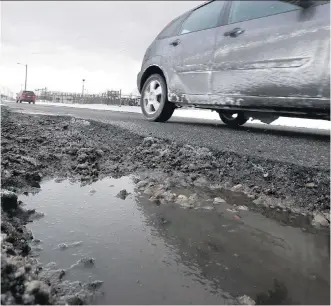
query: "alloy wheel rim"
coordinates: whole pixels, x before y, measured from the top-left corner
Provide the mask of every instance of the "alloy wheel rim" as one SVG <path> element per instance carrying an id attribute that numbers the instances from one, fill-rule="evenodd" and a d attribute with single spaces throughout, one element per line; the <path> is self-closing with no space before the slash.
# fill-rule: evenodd
<path id="1" fill-rule="evenodd" d="M 158 110 L 160 106 L 162 100 L 163 90 L 161 85 L 159 81 L 155 80 L 152 80 L 146 87 L 143 96 L 143 102 L 144 110 L 145 110 L 147 114 L 151 115 L 155 114 Z"/>

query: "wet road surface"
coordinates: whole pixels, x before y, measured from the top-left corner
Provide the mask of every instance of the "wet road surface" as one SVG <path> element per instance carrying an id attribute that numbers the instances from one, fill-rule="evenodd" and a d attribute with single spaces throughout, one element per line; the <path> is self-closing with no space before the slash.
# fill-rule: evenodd
<path id="1" fill-rule="evenodd" d="M 44 105 L 38 105 L 20 104 L 5 102 L 11 109 L 25 113 L 36 113 L 58 115 L 67 115 L 109 123 L 129 130 L 143 136 L 153 136 L 173 140 L 182 143 L 208 147 L 217 150 L 233 152 L 241 155 L 252 156 L 310 167 L 315 167 L 323 169 L 329 169 L 330 163 L 330 131 L 322 130 L 248 124 L 236 129 L 232 129 L 217 121 L 174 117 L 168 123 L 158 123 L 145 121 L 140 114 L 109 111 L 103 110 L 96 110 Z"/>
<path id="2" fill-rule="evenodd" d="M 231 204 L 241 204 L 242 199 L 231 194 L 223 195 L 229 204 L 221 204 L 216 212 L 211 210 L 206 201 L 197 211 L 182 208 L 175 204 L 157 206 L 136 192 L 131 177 L 123 177 L 119 179 L 104 179 L 82 188 L 78 183 L 49 181 L 43 183 L 41 191 L 37 194 L 20 197 L 28 208 L 35 208 L 40 212 L 45 213 L 45 217 L 28 225 L 35 237 L 42 240 L 40 255 L 40 260 L 44 263 L 55 261 L 59 268 L 68 268 L 83 257 L 93 257 L 96 265 L 88 268 L 76 266 L 69 270 L 67 278 L 83 280 L 102 280 L 104 293 L 95 303 L 104 304 L 232 304 L 233 298 L 246 294 L 261 304 L 329 304 L 330 299 L 329 252 L 329 232 L 303 230 L 299 227 L 286 226 L 252 211 L 231 212 Z M 115 195 L 124 187 L 130 194 L 124 201 Z M 70 243 L 80 242 L 63 250 L 56 247 L 62 243 Z"/>

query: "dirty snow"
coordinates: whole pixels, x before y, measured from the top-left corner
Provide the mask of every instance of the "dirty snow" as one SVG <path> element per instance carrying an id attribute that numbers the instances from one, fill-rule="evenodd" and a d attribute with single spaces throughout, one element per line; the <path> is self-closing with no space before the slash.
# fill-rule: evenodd
<path id="1" fill-rule="evenodd" d="M 94 121 L 87 121 L 64 116 L 33 116 L 22 113 L 13 113 L 6 109 L 1 109 L 1 121 L 2 188 L 15 188 L 21 186 L 17 191 L 22 191 L 25 196 L 31 194 L 30 198 L 34 207 L 36 203 L 47 204 L 42 210 L 47 207 L 54 209 L 55 205 L 47 205 L 48 201 L 38 200 L 35 190 L 41 187 L 39 183 L 43 177 L 56 177 L 60 180 L 65 177 L 77 178 L 85 186 L 89 201 L 95 211 L 93 204 L 100 195 L 105 194 L 95 187 L 85 184 L 94 181 L 101 182 L 101 178 L 107 176 L 123 177 L 127 174 L 133 173 L 138 169 L 150 169 L 152 159 L 155 175 L 142 175 L 137 182 L 144 192 L 156 205 L 145 205 L 143 209 L 150 209 L 151 223 L 161 228 L 175 228 L 178 241 L 187 241 L 194 246 L 194 255 L 197 251 L 196 247 L 202 241 L 199 228 L 194 222 L 195 218 L 190 219 L 183 215 L 171 214 L 172 218 L 158 217 L 158 211 L 171 206 L 165 204 L 180 198 L 186 209 L 191 207 L 193 214 L 195 207 L 190 203 L 197 203 L 199 194 L 193 195 L 192 191 L 201 190 L 211 200 L 217 198 L 220 203 L 222 198 L 224 202 L 217 205 L 207 202 L 203 209 L 208 210 L 214 209 L 227 214 L 229 222 L 240 222 L 240 227 L 246 215 L 252 215 L 252 209 L 270 213 L 269 218 L 278 214 L 287 219 L 291 208 L 297 209 L 298 215 L 293 221 L 311 221 L 311 212 L 313 214 L 316 227 L 325 227 L 328 223 L 330 203 L 330 176 L 328 170 L 304 167 L 300 167 L 289 163 L 282 164 L 260 158 L 251 159 L 240 155 L 224 152 L 217 154 L 206 148 L 195 147 L 191 145 L 182 145 L 151 137 L 143 138 L 124 129 Z M 4 241 L 9 233 L 12 237 L 14 244 L 7 241 L 2 243 L 3 250 L 1 255 L 6 265 L 12 266 L 12 262 L 8 258 L 14 251 L 22 264 L 14 263 L 16 268 L 10 270 L 4 269 L 7 275 L 1 279 L 6 281 L 6 288 L 12 285 L 12 280 L 15 279 L 14 292 L 20 300 L 27 292 L 27 301 L 31 304 L 41 304 L 29 291 L 25 292 L 24 285 L 27 279 L 19 277 L 21 272 L 27 266 L 21 255 L 29 255 L 32 233 L 16 218 L 10 218 L 5 211 L 2 215 L 2 233 L 1 237 Z M 79 266 L 92 268 L 95 258 L 97 263 L 94 270 L 105 271 L 100 266 L 99 254 L 79 254 L 79 258 L 70 258 L 70 267 L 77 269 L 55 270 L 49 275 L 47 268 L 43 269 L 47 276 L 41 275 L 42 279 L 50 283 L 51 293 L 53 288 L 57 289 L 54 303 L 63 304 L 81 304 L 90 293 L 87 289 L 99 286 L 100 281 L 89 282 L 83 289 L 84 299 L 77 299 L 76 292 L 80 298 L 82 288 L 79 282 L 70 283 L 62 278 L 68 270 L 73 273 L 80 273 Z M 322 304 L 329 299 L 329 280 L 327 272 L 324 268 L 322 277 L 313 273 L 310 266 L 305 263 L 305 270 L 312 272 L 319 282 L 311 280 L 311 272 L 309 276 L 309 286 L 311 292 L 302 291 L 306 296 L 299 295 L 301 299 L 311 298 L 306 302 Z M 140 240 L 132 240 L 132 233 L 138 233 L 133 220 L 142 220 L 133 218 L 132 212 L 124 214 L 119 208 L 123 205 L 128 209 L 128 204 L 133 198 L 133 189 L 121 185 L 117 190 L 113 189 L 108 192 L 114 195 L 122 188 L 123 194 L 132 193 L 127 200 L 115 200 L 118 205 L 113 205 L 122 217 L 129 218 L 131 223 L 126 222 L 122 223 L 128 231 L 129 239 L 120 239 L 122 247 L 127 242 Z M 145 271 L 151 261 L 148 257 L 140 256 L 148 263 L 141 266 L 134 263 L 129 268 L 128 277 L 134 277 L 130 284 L 134 283 L 141 294 L 141 288 L 150 288 L 146 282 L 140 276 L 137 283 L 135 268 L 140 272 L 142 266 Z M 227 186 L 235 189 L 240 195 L 245 192 L 249 193 L 246 198 L 241 198 L 240 206 L 233 207 L 236 211 L 227 211 L 231 204 L 232 197 L 221 191 Z M 86 240 L 76 236 L 74 240 L 66 240 L 70 229 L 65 229 L 63 238 L 56 241 L 52 247 L 62 243 L 60 246 L 64 247 L 84 241 L 82 247 L 88 246 Z M 246 253 L 237 249 L 224 248 L 233 264 L 229 271 L 237 267 L 242 255 Z M 13 298 L 11 290 L 2 291 L 1 304 L 18 304 Z M 281 237 L 291 237 L 296 241 L 302 241 L 294 236 L 282 233 L 284 229 L 291 230 L 289 226 L 284 227 L 265 219 L 267 227 L 276 225 L 281 231 Z M 215 253 L 215 260 L 219 260 L 219 249 L 213 240 L 206 240 L 212 243 L 206 245 L 209 254 Z M 43 287 L 33 283 L 38 295 L 49 297 L 47 302 L 52 303 L 53 299 Z M 231 227 L 228 232 L 232 241 L 236 241 L 243 233 L 252 237 L 250 233 L 244 230 L 236 234 Z M 55 222 L 50 222 L 47 229 L 52 229 L 58 220 L 63 220 L 49 211 L 45 211 L 45 219 L 53 216 Z M 34 275 L 35 265 L 28 262 L 31 273 L 25 276 L 31 277 L 28 281 L 39 280 L 38 275 Z M 328 267 L 327 251 L 321 250 L 319 254 L 326 254 L 323 260 L 316 260 L 324 267 Z M 45 241 L 43 253 L 47 251 L 46 246 L 49 241 L 45 238 L 53 235 L 38 236 L 34 229 L 33 234 Z M 221 186 L 216 189 L 205 191 L 210 182 L 216 182 Z M 43 186 L 42 191 L 50 190 L 56 194 L 64 194 L 57 188 L 48 188 Z M 184 218 L 188 221 L 193 220 L 190 227 L 182 228 L 181 223 Z M 269 289 L 270 294 L 257 304 L 267 304 L 269 296 L 275 296 L 274 292 Z M 217 215 L 210 213 L 210 217 L 215 219 L 215 226 L 222 226 Z M 322 237 L 324 242 L 314 242 L 312 251 L 317 244 L 327 248 L 326 238 Z M 162 263 L 166 252 L 161 249 L 161 256 L 156 259 L 156 263 Z M 56 259 L 67 252 L 59 250 L 56 254 L 50 250 Z M 254 207 L 250 200 L 259 196 L 260 202 Z M 121 290 L 113 290 L 110 299 L 114 301 L 114 292 L 123 297 Z M 81 208 L 82 200 L 75 196 L 81 212 L 87 210 Z M 213 267 L 203 263 L 204 271 L 212 271 Z M 105 207 L 109 210 L 109 194 L 106 193 Z M 301 229 L 295 228 L 298 232 L 300 237 L 308 237 Z M 78 195 L 72 189 L 75 185 L 69 183 L 71 188 L 65 187 L 72 193 Z M 63 203 L 53 196 L 45 196 L 46 199 L 54 198 L 56 203 Z M 179 268 L 177 263 L 167 266 L 166 272 L 172 267 Z M 214 257 L 207 256 L 208 264 L 214 262 Z M 143 239 L 153 236 L 144 231 Z M 111 281 L 115 280 L 115 288 L 119 288 L 117 280 L 111 276 Z M 192 294 L 197 292 L 190 285 L 188 289 Z M 241 300 L 253 304 L 244 295 Z M 132 252 L 129 244 L 129 256 L 136 258 Z M 32 254 L 42 249 L 33 247 Z M 310 230 L 309 224 L 303 223 L 305 229 Z M 115 260 L 110 256 L 106 256 L 106 265 L 110 259 Z M 34 208 L 26 211 L 29 218 L 29 212 L 35 212 Z M 214 227 L 209 218 L 205 224 L 209 224 Z M 149 254 L 154 254 L 153 249 L 148 249 Z M 312 250 L 304 244 L 304 250 Z M 302 254 L 301 250 L 290 253 Z M 165 287 L 161 284 L 160 288 L 163 293 Z M 108 181 L 106 185 L 107 192 L 110 186 Z M 70 205 L 61 205 L 70 210 Z M 187 287 L 178 287 L 182 292 Z M 81 184 L 76 184 L 77 188 L 82 189 Z M 109 220 L 105 220 L 105 224 L 109 227 Z M 279 251 L 279 244 L 275 244 L 275 248 Z M 114 264 L 112 272 L 116 273 L 116 268 Z M 99 225 L 100 218 L 95 214 Z M 108 232 L 123 233 L 117 230 Z M 243 246 L 242 242 L 234 246 Z M 138 295 L 143 298 L 147 296 L 142 294 Z M 92 189 L 95 194 L 90 197 Z M 255 254 L 263 254 L 258 250 Z M 55 208 L 56 213 L 62 212 Z M 115 235 L 116 244 L 119 240 Z M 100 233 L 99 227 L 95 233 Z M 73 198 L 69 196 L 69 203 Z M 24 198 L 25 205 L 28 198 Z M 209 212 L 201 211 L 205 215 Z M 191 241 L 191 237 L 198 239 Z M 171 191 L 175 188 L 176 194 Z M 123 285 L 127 292 L 128 287 Z M 271 227 L 272 233 L 276 231 Z M 129 191 L 124 191 L 123 186 Z M 93 238 L 93 243 L 98 242 Z M 119 273 L 124 273 L 120 268 Z M 93 248 L 94 252 L 99 248 Z M 245 236 L 242 241 L 246 242 Z M 169 233 L 175 232 L 171 229 Z M 151 243 L 147 245 L 154 247 Z M 51 258 L 51 262 L 56 261 Z M 277 284 L 277 288 L 282 288 Z M 266 267 L 265 262 L 262 266 Z M 165 212 L 167 216 L 171 215 Z"/>

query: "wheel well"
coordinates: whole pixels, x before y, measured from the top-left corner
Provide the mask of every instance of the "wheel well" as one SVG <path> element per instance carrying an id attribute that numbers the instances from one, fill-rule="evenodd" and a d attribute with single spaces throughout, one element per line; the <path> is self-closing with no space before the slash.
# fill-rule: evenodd
<path id="1" fill-rule="evenodd" d="M 158 74 L 160 75 L 166 80 L 165 76 L 162 70 L 157 66 L 151 66 L 149 67 L 148 67 L 142 76 L 140 84 L 140 86 L 139 90 L 141 91 L 144 85 L 144 84 L 149 77 L 154 74 Z"/>

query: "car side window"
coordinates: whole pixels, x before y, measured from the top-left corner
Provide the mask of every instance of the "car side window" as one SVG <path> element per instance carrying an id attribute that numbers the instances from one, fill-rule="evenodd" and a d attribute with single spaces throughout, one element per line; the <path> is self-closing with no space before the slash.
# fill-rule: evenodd
<path id="1" fill-rule="evenodd" d="M 187 13 L 183 15 L 170 22 L 161 32 L 157 37 L 157 39 L 161 39 L 170 37 L 175 36 L 178 34 L 179 26 L 180 28 L 181 24 L 186 17 L 187 17 L 188 13 Z"/>
<path id="2" fill-rule="evenodd" d="M 180 34 L 184 34 L 203 30 L 216 27 L 218 23 L 221 11 L 224 5 L 225 1 L 213 1 L 193 11 L 187 19 L 183 23 L 181 29 Z"/>
<path id="3" fill-rule="evenodd" d="M 231 6 L 229 18 L 229 24 L 234 23 L 268 16 L 300 9 L 299 6 L 291 3 L 280 1 L 233 1 Z"/>

